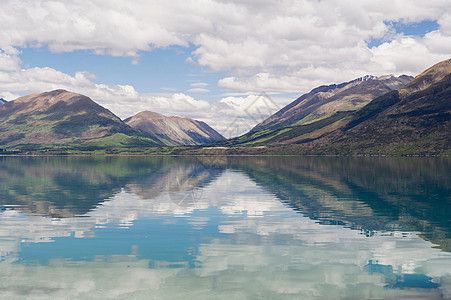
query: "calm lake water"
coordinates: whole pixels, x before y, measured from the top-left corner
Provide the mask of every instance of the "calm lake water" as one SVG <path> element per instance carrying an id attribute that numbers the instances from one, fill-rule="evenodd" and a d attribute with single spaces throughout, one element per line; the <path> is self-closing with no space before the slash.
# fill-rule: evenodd
<path id="1" fill-rule="evenodd" d="M 304 299 L 451 299 L 451 158 L 422 158 L 268 157 L 0 157 L 0 299 Z"/>

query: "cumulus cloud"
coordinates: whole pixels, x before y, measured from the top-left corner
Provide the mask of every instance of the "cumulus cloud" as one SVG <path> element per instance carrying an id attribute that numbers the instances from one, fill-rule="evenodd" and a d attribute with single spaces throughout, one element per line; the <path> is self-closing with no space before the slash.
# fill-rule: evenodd
<path id="1" fill-rule="evenodd" d="M 68 52 L 78 50 L 88 50 L 95 54 L 133 57 L 132 64 L 138 64 L 140 52 L 177 45 L 183 47 L 193 46 L 194 50 L 186 61 L 226 75 L 217 82 L 219 87 L 226 90 L 257 95 L 261 93 L 304 93 L 321 84 L 338 83 L 366 75 L 403 74 L 416 75 L 434 63 L 448 58 L 451 51 L 451 7 L 447 0 L 433 0 L 425 2 L 421 0 L 364 0 L 360 1 L 336 0 L 312 1 L 308 0 L 256 1 L 231 0 L 227 1 L 205 1 L 189 0 L 181 2 L 136 0 L 131 6 L 129 1 L 121 0 L 112 2 L 85 0 L 70 2 L 44 0 L 24 1 L 4 0 L 0 9 L 2 28 L 0 32 L 0 93 L 9 99 L 14 96 L 57 88 L 65 88 L 84 93 L 124 117 L 143 109 L 202 117 L 208 111 L 213 123 L 230 123 L 232 120 L 217 120 L 212 108 L 224 108 L 227 113 L 231 106 L 229 102 L 221 100 L 210 104 L 187 95 L 152 96 L 140 94 L 130 85 L 107 85 L 94 83 L 92 75 L 80 71 L 73 76 L 50 68 L 37 68 L 21 69 L 19 47 L 44 47 L 53 52 Z M 390 25 L 394 21 L 404 24 L 420 22 L 425 20 L 437 21 L 438 29 L 422 36 L 405 36 Z M 200 82 L 192 84 L 188 93 L 208 93 L 206 86 Z M 377 39 L 385 42 L 369 48 L 370 42 Z M 232 119 L 240 116 L 237 112 Z"/>
<path id="2" fill-rule="evenodd" d="M 439 0 L 425 2 L 420 0 L 405 1 L 399 0 L 386 0 L 378 1 L 364 0 L 359 2 L 338 0 L 314 1 L 303 0 L 263 1 L 257 3 L 246 1 L 199 1 L 191 0 L 175 3 L 164 1 L 151 1 L 139 0 L 130 5 L 129 1 L 121 0 L 110 2 L 84 0 L 70 3 L 46 0 L 16 2 L 12 0 L 4 0 L 0 12 L 2 31 L 0 35 L 0 47 L 48 46 L 51 51 L 62 52 L 84 49 L 100 54 L 137 57 L 139 51 L 148 51 L 153 48 L 174 45 L 186 46 L 192 43 L 197 47 L 193 54 L 198 63 L 214 70 L 234 70 L 238 73 L 243 72 L 268 71 L 275 67 L 296 68 L 332 62 L 338 64 L 340 59 L 367 60 L 363 52 L 369 51 L 364 41 L 374 38 L 381 38 L 391 30 L 387 22 L 400 21 L 405 23 L 426 20 L 437 20 L 442 35 L 448 36 L 451 10 L 447 1 Z M 443 54 L 450 53 L 435 49 L 429 50 Z"/>
<path id="3" fill-rule="evenodd" d="M 376 63 L 377 66 L 382 66 L 382 69 L 389 73 L 408 73 L 416 75 L 421 71 L 443 59 L 450 58 L 448 53 L 451 53 L 451 36 L 444 36 L 438 31 L 434 31 L 421 38 L 407 37 L 402 36 L 390 42 L 386 42 L 372 50 L 373 54 L 372 61 Z M 418 70 L 418 64 L 424 65 L 423 69 Z"/>

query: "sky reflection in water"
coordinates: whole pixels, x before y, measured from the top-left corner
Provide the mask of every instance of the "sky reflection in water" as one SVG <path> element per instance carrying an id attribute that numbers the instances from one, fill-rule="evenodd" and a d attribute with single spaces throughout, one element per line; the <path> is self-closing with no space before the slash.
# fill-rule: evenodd
<path id="1" fill-rule="evenodd" d="M 27 158 L 3 157 L 0 161 L 0 298 L 152 298 L 243 299 L 247 298 L 288 299 L 330 299 L 405 298 L 442 299 L 451 298 L 450 209 L 449 160 L 437 158 L 295 158 L 279 157 L 229 158 L 112 157 L 108 158 L 70 157 Z"/>

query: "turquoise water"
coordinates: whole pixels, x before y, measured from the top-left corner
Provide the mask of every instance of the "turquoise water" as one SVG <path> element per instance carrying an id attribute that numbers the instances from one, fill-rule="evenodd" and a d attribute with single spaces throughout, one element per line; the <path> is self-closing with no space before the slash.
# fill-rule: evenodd
<path id="1" fill-rule="evenodd" d="M 335 157 L 0 157 L 0 299 L 386 299 L 451 299 L 451 158 L 365 157 L 357 158 Z"/>

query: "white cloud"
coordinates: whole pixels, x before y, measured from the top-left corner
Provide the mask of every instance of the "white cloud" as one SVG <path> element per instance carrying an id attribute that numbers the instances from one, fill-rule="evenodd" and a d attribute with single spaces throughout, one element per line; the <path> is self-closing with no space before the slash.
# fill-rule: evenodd
<path id="1" fill-rule="evenodd" d="M 177 88 L 169 87 L 162 87 L 161 89 L 166 91 L 173 92 L 177 91 Z"/>
<path id="2" fill-rule="evenodd" d="M 21 62 L 17 55 L 18 54 L 11 54 L 6 51 L 2 51 L 0 48 L 0 66 L 1 70 L 8 72 L 9 71 L 13 71 L 18 69 Z"/>
<path id="3" fill-rule="evenodd" d="M 191 64 L 196 64 L 196 62 L 190 57 L 189 57 L 185 59 L 185 62 L 187 62 Z"/>
<path id="4" fill-rule="evenodd" d="M 187 92 L 194 93 L 207 93 L 211 91 L 209 89 L 201 88 L 190 88 L 192 89 L 188 89 Z"/>
<path id="5" fill-rule="evenodd" d="M 218 81 L 219 88 L 256 95 L 262 92 L 289 93 L 304 93 L 319 85 L 342 82 L 366 75 L 403 74 L 415 75 L 438 61 L 449 58 L 451 51 L 451 7 L 448 0 L 433 0 L 425 2 L 421 0 L 367 0 L 357 1 L 345 0 L 219 1 L 215 0 L 207 1 L 190 0 L 181 2 L 136 0 L 131 4 L 127 0 L 107 1 L 82 0 L 73 2 L 44 0 L 26 1 L 3 0 L 0 10 L 1 29 L 0 34 L 0 94 L 9 100 L 15 96 L 59 88 L 64 88 L 86 94 L 122 117 L 126 117 L 143 109 L 202 118 L 217 129 L 223 129 L 241 115 L 230 102 L 220 100 L 210 103 L 181 94 L 162 96 L 151 96 L 138 93 L 132 86 L 95 84 L 93 75 L 81 71 L 72 76 L 50 68 L 38 68 L 22 69 L 18 47 L 45 47 L 54 52 L 65 52 L 84 49 L 100 55 L 127 56 L 132 58 L 131 64 L 139 63 L 139 52 L 176 45 L 184 47 L 194 45 L 195 49 L 187 61 L 227 74 Z M 389 22 L 419 22 L 423 20 L 435 20 L 439 25 L 439 29 L 422 37 L 409 37 L 393 32 Z M 187 92 L 198 93 L 209 92 L 203 82 L 198 82 Z M 372 49 L 367 46 L 372 39 L 382 39 L 386 42 Z M 218 113 L 212 109 L 222 109 Z"/>
<path id="6" fill-rule="evenodd" d="M 416 22 L 428 19 L 438 21 L 442 34 L 448 37 L 451 9 L 447 0 L 420 1 L 386 0 L 379 1 L 365 0 L 356 2 L 347 0 L 303 1 L 291 0 L 258 2 L 240 1 L 197 1 L 193 0 L 178 2 L 137 0 L 132 5 L 126 0 L 110 2 L 85 0 L 73 2 L 43 0 L 18 2 L 11 0 L 3 0 L 0 12 L 2 27 L 0 34 L 0 48 L 24 46 L 39 46 L 48 45 L 49 49 L 56 52 L 62 52 L 85 49 L 101 54 L 137 57 L 139 51 L 148 51 L 153 48 L 174 45 L 187 46 L 190 42 L 197 47 L 193 54 L 199 64 L 207 66 L 215 70 L 251 73 L 274 72 L 280 75 L 291 68 L 304 68 L 309 65 L 317 66 L 332 61 L 334 65 L 342 66 L 340 59 L 361 60 L 363 66 L 368 58 L 357 55 L 363 49 L 368 50 L 364 42 L 370 39 L 383 37 L 391 29 L 384 22 L 396 21 Z M 433 54 L 438 49 L 430 49 Z M 325 54 L 329 59 L 323 61 Z M 440 50 L 440 54 L 449 54 Z M 280 74 L 275 68 L 281 68 Z"/>
<path id="7" fill-rule="evenodd" d="M 190 86 L 193 87 L 204 87 L 208 86 L 208 84 L 204 82 L 193 82 L 195 83 L 191 83 Z"/>
<path id="8" fill-rule="evenodd" d="M 436 63 L 450 57 L 445 53 L 451 53 L 451 36 L 444 36 L 437 30 L 426 35 L 422 38 L 404 37 L 400 37 L 390 42 L 387 42 L 371 50 L 373 54 L 372 60 L 376 66 L 382 66 L 382 69 L 389 73 L 401 74 L 402 73 L 409 73 L 415 75 Z"/>

